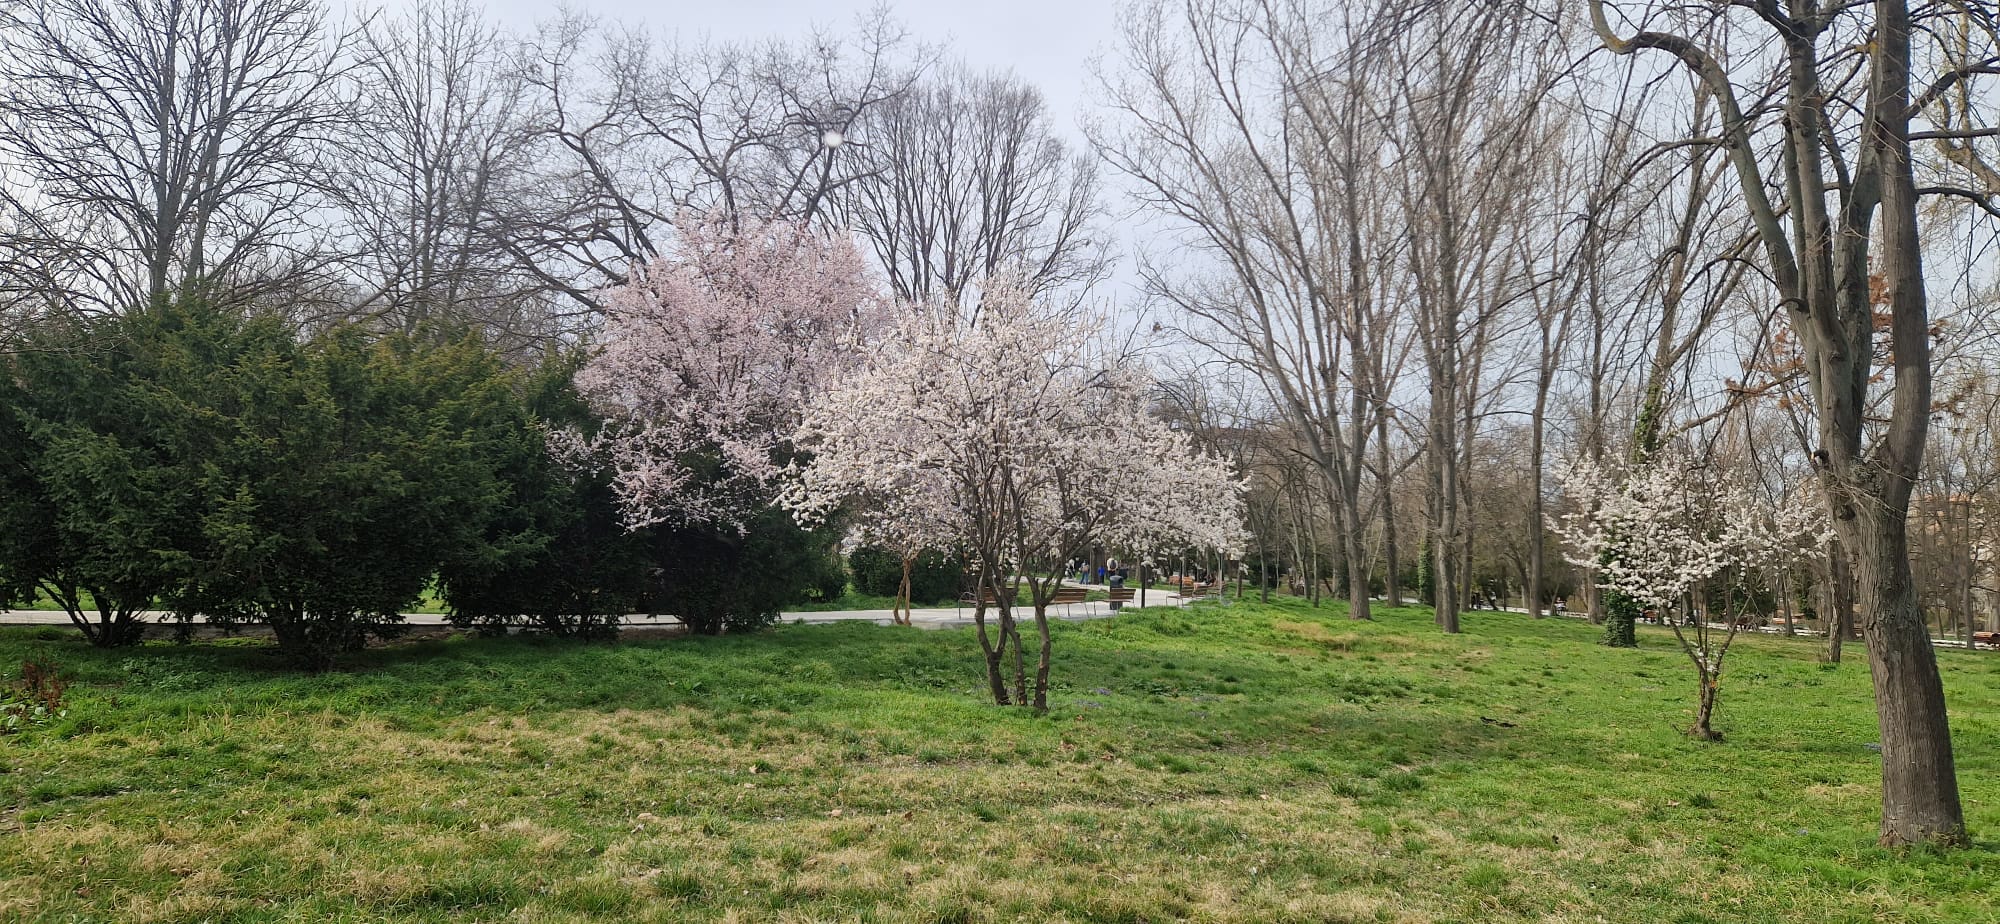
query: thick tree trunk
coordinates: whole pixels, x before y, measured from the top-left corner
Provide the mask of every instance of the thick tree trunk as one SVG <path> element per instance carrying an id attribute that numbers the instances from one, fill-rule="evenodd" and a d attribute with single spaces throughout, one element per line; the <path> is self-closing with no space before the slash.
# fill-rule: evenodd
<path id="1" fill-rule="evenodd" d="M 1353 530 L 1345 538 L 1346 550 L 1349 615 L 1352 620 L 1367 620 L 1371 618 L 1368 588 L 1369 581 L 1368 566 L 1360 536 Z"/>
<path id="2" fill-rule="evenodd" d="M 1943 690 L 1931 638 L 1913 589 L 1902 519 L 1869 523 L 1865 514 L 1852 532 L 1856 574 L 1881 737 L 1883 772 L 1881 839 L 1882 843 L 1963 842 L 1966 836 Z"/>

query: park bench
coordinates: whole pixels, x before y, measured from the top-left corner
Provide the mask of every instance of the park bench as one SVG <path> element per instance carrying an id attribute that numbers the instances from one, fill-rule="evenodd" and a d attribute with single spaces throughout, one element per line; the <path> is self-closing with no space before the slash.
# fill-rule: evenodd
<path id="1" fill-rule="evenodd" d="M 964 608 L 977 606 L 982 604 L 989 607 L 998 605 L 999 598 L 991 587 L 980 587 L 976 597 L 974 592 L 968 591 L 961 594 L 958 599 L 958 615 L 962 618 Z"/>
<path id="2" fill-rule="evenodd" d="M 1065 586 L 1057 588 L 1054 595 L 1050 601 L 1050 606 L 1059 605 L 1064 607 L 1067 614 L 1074 605 L 1085 603 L 1089 592 L 1086 588 Z"/>
<path id="3" fill-rule="evenodd" d="M 1219 601 L 1223 599 L 1225 586 L 1224 582 L 1192 582 L 1184 586 L 1179 598 L 1180 603 L 1184 605 L 1193 600 L 1214 600 Z"/>
<path id="4" fill-rule="evenodd" d="M 1108 589 L 1106 603 L 1127 604 L 1134 602 L 1137 594 L 1137 588 L 1121 587 Z"/>

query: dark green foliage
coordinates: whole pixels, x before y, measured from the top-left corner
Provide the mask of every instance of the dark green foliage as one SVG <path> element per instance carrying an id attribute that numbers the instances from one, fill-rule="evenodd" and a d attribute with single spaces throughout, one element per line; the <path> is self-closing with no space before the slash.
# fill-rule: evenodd
<path id="1" fill-rule="evenodd" d="M 616 498 L 605 476 L 564 465 L 549 455 L 546 427 L 571 427 L 588 432 L 596 422 L 569 383 L 577 358 L 558 354 L 525 379 L 524 400 L 495 403 L 479 425 L 491 435 L 485 444 L 489 462 L 507 487 L 509 500 L 488 523 L 482 540 L 459 547 L 439 567 L 440 588 L 454 624 L 496 634 L 515 627 L 564 636 L 598 638 L 616 635 L 621 617 L 637 608 L 649 569 L 649 531 L 627 531 L 620 519 Z"/>
<path id="2" fill-rule="evenodd" d="M 1607 590 L 1603 591 L 1602 603 L 1605 619 L 1603 641 L 1606 646 L 1628 648 L 1637 647 L 1636 623 L 1643 610 L 1638 601 L 1622 593 Z"/>
<path id="3" fill-rule="evenodd" d="M 213 419 L 212 445 L 186 463 L 204 492 L 201 536 L 179 602 L 225 624 L 252 619 L 268 623 L 288 656 L 304 666 L 323 670 L 341 653 L 401 632 L 399 611 L 419 598 L 443 556 L 480 543 L 487 524 L 508 500 L 507 486 L 490 465 L 491 442 L 515 437 L 485 426 L 512 395 L 495 358 L 474 342 L 426 347 L 398 337 L 371 343 L 359 329 L 342 327 L 302 344 L 266 322 L 219 320 L 215 345 L 241 346 L 237 362 L 213 372 L 210 388 L 186 393 L 190 413 Z"/>
<path id="4" fill-rule="evenodd" d="M 197 485 L 173 463 L 188 454 L 204 422 L 185 415 L 171 395 L 188 373 L 181 357 L 158 349 L 161 332 L 178 323 L 157 309 L 118 319 L 52 322 L 33 332 L 27 348 L 6 363 L 0 404 L 0 530 L 0 597 L 23 598 L 38 590 L 59 602 L 91 643 L 112 648 L 137 642 L 144 631 L 138 617 L 184 573 L 181 550 L 196 526 Z"/>
<path id="5" fill-rule="evenodd" d="M 820 543 L 821 553 L 815 556 L 811 564 L 804 593 L 805 601 L 821 603 L 837 599 L 846 593 L 851 578 L 836 546 L 830 543 Z M 831 533 L 827 532 L 821 538 L 831 538 Z"/>
<path id="6" fill-rule="evenodd" d="M 917 557 L 911 570 L 912 600 L 914 604 L 929 604 L 954 600 L 960 591 L 962 563 L 958 558 L 934 552 L 925 552 Z M 849 562 L 856 591 L 867 595 L 893 597 L 899 593 L 902 576 L 902 559 L 896 552 L 877 546 L 861 546 L 850 555 Z"/>
<path id="7" fill-rule="evenodd" d="M 783 606 L 806 599 L 814 588 L 824 588 L 828 566 L 839 564 L 832 548 L 840 532 L 834 527 L 804 530 L 783 509 L 767 508 L 748 517 L 741 533 L 726 527 L 697 526 L 653 529 L 652 554 L 655 565 L 645 604 L 648 611 L 676 615 L 694 632 L 704 634 L 749 631 L 773 624 Z"/>

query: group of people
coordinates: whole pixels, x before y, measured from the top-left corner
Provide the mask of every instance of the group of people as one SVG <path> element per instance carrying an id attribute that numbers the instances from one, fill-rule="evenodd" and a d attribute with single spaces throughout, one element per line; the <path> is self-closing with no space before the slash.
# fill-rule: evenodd
<path id="1" fill-rule="evenodd" d="M 1075 575 L 1078 583 L 1087 584 L 1104 584 L 1112 577 L 1129 578 L 1126 567 L 1117 559 L 1112 558 L 1094 566 L 1086 560 L 1073 560 L 1067 569 L 1067 573 Z"/>

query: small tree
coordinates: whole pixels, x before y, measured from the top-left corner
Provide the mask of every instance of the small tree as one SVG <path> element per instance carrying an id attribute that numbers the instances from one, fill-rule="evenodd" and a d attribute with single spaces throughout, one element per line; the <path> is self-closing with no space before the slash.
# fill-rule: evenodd
<path id="1" fill-rule="evenodd" d="M 1235 547 L 1241 543 L 1240 485 L 1222 462 L 1195 451 L 1187 438 L 1146 414 L 1149 379 L 1123 356 L 1099 349 L 1097 321 L 1042 306 L 1005 282 L 989 281 L 976 314 L 945 305 L 917 309 L 871 353 L 864 368 L 817 395 L 806 411 L 799 442 L 812 453 L 783 498 L 796 514 L 809 519 L 846 504 L 868 529 L 890 532 L 924 548 L 964 550 L 976 575 L 974 616 L 995 703 L 1046 709 L 1051 647 L 1047 609 L 1061 583 L 1063 565 L 1098 543 L 1128 548 Z M 1032 682 L 1013 602 L 1025 587 L 1032 603 L 1038 646 Z"/>
<path id="2" fill-rule="evenodd" d="M 1725 659 L 1745 614 L 1728 605 L 1720 628 L 1696 612 L 1695 599 L 1719 580 L 1741 582 L 1764 568 L 1797 560 L 1824 541 L 1827 530 L 1819 504 L 1797 501 L 1768 507 L 1757 502 L 1755 493 L 1683 458 L 1662 454 L 1620 480 L 1587 460 L 1574 463 L 1561 475 L 1562 487 L 1577 509 L 1550 523 L 1571 545 L 1571 562 L 1583 568 L 1594 568 L 1599 587 L 1655 609 L 1668 624 L 1698 673 L 1697 717 L 1688 734 L 1708 741 L 1721 738 L 1712 725 Z M 1727 599 L 1749 601 L 1733 584 L 1724 586 Z"/>
<path id="3" fill-rule="evenodd" d="M 776 479 L 790 459 L 787 441 L 808 393 L 854 365 L 862 339 L 881 323 L 886 309 L 853 242 L 788 222 L 729 222 L 714 216 L 704 219 L 682 218 L 674 251 L 634 270 L 632 280 L 607 295 L 605 325 L 598 348 L 576 375 L 577 389 L 606 418 L 601 431 L 587 439 L 573 431 L 566 434 L 572 454 L 596 456 L 607 464 L 630 526 L 709 524 L 737 531 L 770 501 Z"/>

